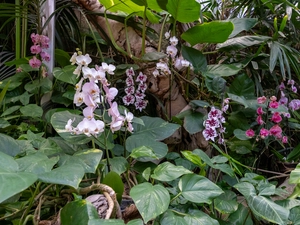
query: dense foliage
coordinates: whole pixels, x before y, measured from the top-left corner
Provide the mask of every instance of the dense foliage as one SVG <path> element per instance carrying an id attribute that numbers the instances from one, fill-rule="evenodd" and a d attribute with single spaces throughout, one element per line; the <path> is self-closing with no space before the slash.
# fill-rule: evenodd
<path id="1" fill-rule="evenodd" d="M 83 1 L 56 0 L 56 10 L 53 14 L 56 18 L 55 49 L 51 46 L 46 32 L 49 21 L 42 20 L 39 13 L 43 8 L 44 1 L 0 1 L 0 224 L 128 224 L 132 225 L 153 224 L 203 224 L 207 225 L 228 224 L 246 225 L 259 224 L 299 224 L 300 206 L 299 195 L 300 171 L 300 146 L 299 142 L 300 114 L 299 84 L 300 80 L 299 51 L 299 10 L 297 1 L 255 0 L 224 1 L 162 0 L 117 0 Z M 55 52 L 55 60 L 48 54 L 49 49 Z M 55 68 L 49 68 L 47 63 L 55 61 Z"/>

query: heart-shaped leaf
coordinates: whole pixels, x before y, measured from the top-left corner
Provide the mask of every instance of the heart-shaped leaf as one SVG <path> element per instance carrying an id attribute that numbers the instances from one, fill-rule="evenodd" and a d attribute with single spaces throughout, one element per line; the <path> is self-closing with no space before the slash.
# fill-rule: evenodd
<path id="1" fill-rule="evenodd" d="M 66 164 L 53 170 L 49 172 L 45 173 L 39 175 L 39 180 L 43 182 L 48 183 L 66 185 L 73 187 L 77 189 L 80 182 L 81 182 L 82 178 L 84 175 L 84 168 L 79 164 Z"/>
<path id="2" fill-rule="evenodd" d="M 191 171 L 186 169 L 182 166 L 176 166 L 169 162 L 164 162 L 156 167 L 151 176 L 154 179 L 167 182 L 167 181 L 171 181 L 176 179 L 181 176 L 185 174 L 189 174 L 192 173 Z"/>
<path id="3" fill-rule="evenodd" d="M 183 197 L 192 202 L 199 203 L 204 203 L 211 204 L 212 200 L 223 193 L 222 189 L 208 179 L 206 177 L 194 174 L 187 174 L 182 177 L 179 182 L 178 185 L 179 188 L 182 193 Z"/>
<path id="4" fill-rule="evenodd" d="M 163 213 L 167 210 L 170 202 L 170 196 L 168 192 L 163 186 L 159 185 L 153 185 L 149 183 L 143 183 L 135 186 L 131 189 L 130 194 L 136 205 L 136 206 L 140 213 L 145 223 Z"/>
<path id="5" fill-rule="evenodd" d="M 72 65 L 68 65 L 63 68 L 55 67 L 53 71 L 53 74 L 55 78 L 61 81 L 74 85 L 77 83 L 77 79 L 75 74 L 73 74 L 73 73 L 76 68 L 76 66 Z"/>

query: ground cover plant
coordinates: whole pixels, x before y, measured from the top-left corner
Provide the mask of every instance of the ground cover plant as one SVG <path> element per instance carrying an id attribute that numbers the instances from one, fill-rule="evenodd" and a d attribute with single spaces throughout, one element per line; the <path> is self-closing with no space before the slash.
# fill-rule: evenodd
<path id="1" fill-rule="evenodd" d="M 202 1 L 180 0 L 148 1 L 144 0 L 84 1 L 57 1 L 57 10 L 53 13 L 57 18 L 57 44 L 53 60 L 48 53 L 50 39 L 44 32 L 39 16 L 34 16 L 42 7 L 44 1 L 35 0 L 15 3 L 0 0 L 0 21 L 6 21 L 0 25 L 1 55 L 5 55 L 4 62 L 0 61 L 1 76 L 0 87 L 0 224 L 90 224 L 128 224 L 132 225 L 153 224 L 203 224 L 207 225 L 228 224 L 299 224 L 300 203 L 299 199 L 300 167 L 299 122 L 300 118 L 298 33 L 299 29 L 299 10 L 297 1 Z M 10 43 L 8 31 L 20 34 L 27 38 Z M 49 69 L 46 63 L 55 60 L 55 68 Z M 12 60 L 13 48 L 17 49 L 14 60 Z"/>

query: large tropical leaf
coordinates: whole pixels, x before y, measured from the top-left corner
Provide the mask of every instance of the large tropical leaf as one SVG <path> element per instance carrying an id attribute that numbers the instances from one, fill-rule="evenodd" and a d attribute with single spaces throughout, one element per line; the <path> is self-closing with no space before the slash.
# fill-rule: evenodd
<path id="1" fill-rule="evenodd" d="M 163 186 L 159 185 L 153 185 L 149 183 L 143 183 L 135 186 L 131 189 L 130 194 L 136 205 L 136 206 L 144 220 L 145 223 L 163 213 L 167 210 L 170 202 L 170 197 L 168 192 Z"/>

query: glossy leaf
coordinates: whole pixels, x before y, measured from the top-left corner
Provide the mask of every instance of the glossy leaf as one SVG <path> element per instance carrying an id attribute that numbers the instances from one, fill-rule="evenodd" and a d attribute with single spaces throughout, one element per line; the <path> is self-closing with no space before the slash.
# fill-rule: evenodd
<path id="1" fill-rule="evenodd" d="M 110 159 L 109 160 L 111 168 L 111 170 L 115 172 L 120 175 L 121 174 L 123 173 L 128 169 L 129 165 L 127 160 L 123 157 L 114 157 Z"/>
<path id="2" fill-rule="evenodd" d="M 207 71 L 203 73 L 205 74 L 203 75 L 213 78 L 217 76 L 224 77 L 235 75 L 241 70 L 241 66 L 240 65 L 226 64 L 216 64 L 214 65 L 208 65 L 207 67 Z"/>
<path id="3" fill-rule="evenodd" d="M 0 133 L 0 151 L 7 154 L 11 156 L 15 156 L 23 151 L 23 150 L 19 144 L 18 144 L 16 140 L 11 137 L 7 135 L 3 134 Z"/>
<path id="4" fill-rule="evenodd" d="M 21 158 L 16 159 L 16 163 L 17 162 L 19 166 L 19 170 L 25 172 L 30 172 L 38 175 L 39 174 L 47 172 L 50 172 L 55 164 L 57 163 L 59 159 L 58 157 L 54 157 L 49 159 L 46 154 L 39 152 L 37 152 L 33 154 L 30 154 Z"/>
<path id="5" fill-rule="evenodd" d="M 170 197 L 168 192 L 163 186 L 159 185 L 153 185 L 149 183 L 143 183 L 135 186 L 131 189 L 130 194 L 136 205 L 136 206 L 140 213 L 145 223 L 146 223 L 152 219 L 165 212 L 168 208 L 170 201 Z"/>
<path id="6" fill-rule="evenodd" d="M 230 35 L 229 38 L 231 38 L 235 36 L 241 32 L 244 31 L 248 31 L 255 26 L 258 21 L 258 19 L 256 18 L 235 18 L 228 20 L 233 23 L 234 27 L 234 29 Z"/>
<path id="7" fill-rule="evenodd" d="M 82 224 L 90 224 L 89 221 L 92 220 L 98 219 L 99 220 L 99 217 L 95 207 L 88 201 L 84 200 L 76 200 L 65 205 L 61 211 L 60 216 L 61 224 L 67 225 Z M 99 223 L 100 221 L 98 221 L 98 225 Z"/>
<path id="8" fill-rule="evenodd" d="M 24 172 L 13 172 L 3 171 L 0 167 L 0 203 L 13 196 L 23 191 L 33 184 L 37 179 L 37 177 L 35 174 Z"/>
<path id="9" fill-rule="evenodd" d="M 158 165 L 153 172 L 154 173 L 150 176 L 154 179 L 165 182 L 174 180 L 183 175 L 192 173 L 191 171 L 186 169 L 182 166 L 176 166 L 169 162 L 165 162 L 163 163 Z"/>
<path id="10" fill-rule="evenodd" d="M 62 67 L 64 67 L 70 65 L 70 58 L 71 58 L 69 54 L 61 49 L 55 49 L 55 59 L 58 64 Z"/>
<path id="11" fill-rule="evenodd" d="M 243 36 L 241 37 L 232 38 L 222 43 L 217 45 L 216 49 L 224 51 L 235 51 L 239 50 L 256 45 L 259 45 L 271 39 L 271 37 L 265 36 Z"/>
<path id="12" fill-rule="evenodd" d="M 298 206 L 299 207 L 292 208 L 290 211 L 289 219 L 293 222 L 293 225 L 300 225 L 300 207 Z"/>
<path id="13" fill-rule="evenodd" d="M 192 63 L 194 70 L 196 73 L 203 72 L 207 70 L 207 61 L 205 56 L 198 50 L 194 48 L 183 45 L 181 51 L 182 49 L 182 54 L 183 58 L 187 60 L 191 63 Z"/>
<path id="14" fill-rule="evenodd" d="M 160 224 L 163 225 L 189 225 L 183 217 L 176 214 L 170 210 L 167 210 L 163 215 L 160 221 Z"/>
<path id="15" fill-rule="evenodd" d="M 181 36 L 182 39 L 188 42 L 193 46 L 199 43 L 221 43 L 226 41 L 233 30 L 233 25 L 231 22 L 217 21 L 213 21 L 211 22 L 202 24 L 194 26 L 186 31 Z"/>
<path id="16" fill-rule="evenodd" d="M 97 149 L 84 149 L 86 150 L 81 150 L 76 152 L 72 157 L 73 159 L 74 157 L 76 162 L 78 160 L 81 164 L 85 171 L 85 173 L 95 173 L 96 170 L 102 158 L 102 156 L 103 152 L 101 150 Z"/>
<path id="17" fill-rule="evenodd" d="M 77 83 L 77 79 L 75 74 L 73 74 L 73 73 L 76 68 L 76 66 L 72 65 L 68 65 L 63 68 L 55 67 L 53 71 L 53 74 L 55 78 L 61 81 L 74 85 Z"/>
<path id="18" fill-rule="evenodd" d="M 168 1 L 167 5 L 166 5 L 168 13 L 169 13 L 173 16 L 175 20 L 184 23 L 193 22 L 199 19 L 200 11 L 200 7 L 199 3 L 195 1 L 185 0 L 170 0 L 172 1 Z"/>
<path id="19" fill-rule="evenodd" d="M 144 158 L 159 159 L 156 155 L 153 148 L 152 148 L 148 146 L 143 146 L 145 145 L 132 149 L 130 156 L 131 157 L 136 159 L 140 158 Z"/>
<path id="20" fill-rule="evenodd" d="M 251 184 L 247 182 L 241 182 L 234 185 L 234 189 L 235 187 L 242 195 L 246 197 L 246 198 L 250 196 L 254 196 L 256 195 L 256 191 L 254 186 Z"/>
<path id="21" fill-rule="evenodd" d="M 236 199 L 237 195 L 233 192 L 228 190 L 226 190 L 224 194 L 220 195 L 219 197 L 214 200 L 214 205 L 216 210 L 223 214 L 229 214 L 235 212 L 238 208 L 238 203 Z"/>
<path id="22" fill-rule="evenodd" d="M 254 214 L 270 222 L 281 225 L 286 225 L 288 220 L 289 214 L 289 210 L 286 209 L 270 200 L 263 196 L 253 196 L 251 195 L 246 198 L 247 200 L 248 205 Z"/>
<path id="23" fill-rule="evenodd" d="M 132 157 L 139 158 L 139 160 L 146 161 L 150 161 L 156 158 L 157 159 L 162 158 L 166 155 L 168 151 L 168 147 L 165 143 L 159 142 L 148 136 L 143 134 L 144 135 L 133 135 L 127 138 L 126 141 L 126 150 L 133 153 Z"/>
<path id="24" fill-rule="evenodd" d="M 188 214 L 185 217 L 184 215 L 184 220 L 186 221 L 188 225 L 194 224 L 201 225 L 219 225 L 219 222 L 216 220 L 212 218 L 207 214 L 199 210 L 189 210 Z"/>
<path id="25" fill-rule="evenodd" d="M 117 199 L 120 203 L 122 199 L 122 195 L 124 191 L 124 185 L 121 177 L 120 176 L 120 175 L 113 171 L 111 171 L 107 174 L 106 174 L 104 178 L 101 182 L 102 183 L 107 185 L 111 187 L 115 192 L 117 196 Z"/>
<path id="26" fill-rule="evenodd" d="M 68 164 L 59 167 L 49 172 L 41 174 L 39 174 L 39 180 L 43 182 L 48 183 L 66 185 L 73 187 L 77 189 L 84 175 L 84 168 L 79 164 Z"/>
<path id="27" fill-rule="evenodd" d="M 229 224 L 232 225 L 244 224 L 245 225 L 252 225 L 254 224 L 251 218 L 251 213 L 249 208 L 244 206 L 243 204 L 239 204 L 238 209 L 229 216 L 228 221 L 229 219 Z"/>
<path id="28" fill-rule="evenodd" d="M 157 140 L 162 140 L 169 137 L 170 136 L 181 126 L 177 124 L 170 123 L 162 119 L 157 117 L 152 117 L 144 116 L 140 118 L 144 121 L 144 125 L 138 124 L 134 124 L 134 131 L 135 131 L 134 135 L 141 134 L 148 136 L 149 139 L 151 137 Z"/>
<path id="29" fill-rule="evenodd" d="M 15 172 L 19 171 L 19 166 L 17 162 L 15 161 L 13 157 L 7 154 L 0 151 L 0 170 L 3 171 L 11 172 Z"/>
<path id="30" fill-rule="evenodd" d="M 292 173 L 291 171 L 290 176 L 289 183 L 293 184 L 297 184 L 300 183 L 300 165 L 299 163 L 293 171 L 292 169 Z"/>
<path id="31" fill-rule="evenodd" d="M 179 188 L 182 193 L 183 197 L 192 202 L 199 203 L 204 203 L 211 204 L 212 200 L 217 197 L 223 193 L 222 189 L 205 177 L 199 175 L 193 174 L 187 174 L 182 177 L 179 182 L 178 186 Z"/>

